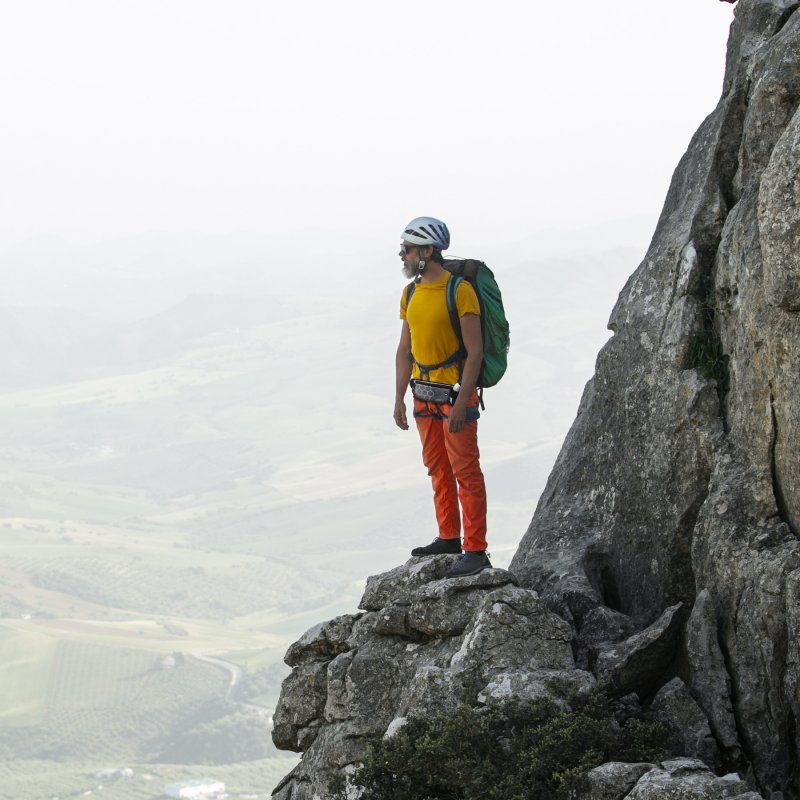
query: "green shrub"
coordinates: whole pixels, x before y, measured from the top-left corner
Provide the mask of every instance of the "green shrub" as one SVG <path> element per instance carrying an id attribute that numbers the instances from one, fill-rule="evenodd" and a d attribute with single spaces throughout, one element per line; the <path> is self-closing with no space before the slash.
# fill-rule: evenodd
<path id="1" fill-rule="evenodd" d="M 701 277 L 698 295 L 702 322 L 702 329 L 690 341 L 683 364 L 684 369 L 695 369 L 706 379 L 716 381 L 718 394 L 722 402 L 726 396 L 730 386 L 729 356 L 725 354 L 716 319 L 720 304 L 717 295 L 711 269 L 718 250 L 718 241 L 699 248 L 700 255 L 708 263 L 708 272 Z"/>
<path id="2" fill-rule="evenodd" d="M 512 701 L 490 708 L 475 709 L 463 704 L 451 713 L 412 719 L 391 738 L 372 743 L 362 766 L 351 779 L 352 785 L 363 790 L 362 800 L 568 800 L 587 785 L 586 771 L 609 760 L 644 761 L 666 757 L 667 730 L 659 724 L 630 720 L 621 727 L 615 720 L 603 688 L 572 698 L 569 712 L 546 700 Z M 339 799 L 347 796 L 341 779 L 329 786 Z"/>
<path id="3" fill-rule="evenodd" d="M 685 364 L 685 368 L 698 370 L 707 380 L 716 380 L 719 394 L 722 398 L 727 394 L 730 382 L 729 365 L 729 356 L 724 353 L 722 343 L 718 335 L 711 329 L 702 332 L 694 337 L 690 344 Z"/>

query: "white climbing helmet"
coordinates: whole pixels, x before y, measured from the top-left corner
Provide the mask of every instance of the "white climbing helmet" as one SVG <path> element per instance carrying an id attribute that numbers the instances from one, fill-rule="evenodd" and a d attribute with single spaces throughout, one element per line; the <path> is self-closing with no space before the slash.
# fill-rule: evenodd
<path id="1" fill-rule="evenodd" d="M 417 245 L 425 246 L 430 245 L 440 250 L 445 250 L 449 247 L 450 239 L 449 231 L 445 223 L 435 218 L 429 217 L 418 217 L 408 223 L 401 237 L 404 241 Z"/>

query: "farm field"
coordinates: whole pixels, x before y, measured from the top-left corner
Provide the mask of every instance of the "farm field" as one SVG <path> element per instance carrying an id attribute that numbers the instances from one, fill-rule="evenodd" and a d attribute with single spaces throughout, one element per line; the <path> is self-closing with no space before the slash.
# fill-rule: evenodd
<path id="1" fill-rule="evenodd" d="M 208 777 L 225 783 L 228 794 L 233 799 L 268 800 L 271 790 L 295 764 L 297 759 L 291 755 L 281 755 L 276 757 L 243 763 L 208 767 L 165 764 L 151 764 L 91 762 L 59 762 L 40 760 L 0 763 L 0 800 L 69 800 L 88 796 L 101 797 L 107 800 L 154 800 L 162 798 L 165 784 L 188 781 Z M 103 770 L 130 769 L 134 774 L 128 778 L 93 777 Z"/>
<path id="2" fill-rule="evenodd" d="M 278 753 L 271 744 L 269 723 L 286 668 L 280 664 L 288 642 L 307 621 L 329 607 L 331 617 L 341 610 L 322 580 L 313 584 L 288 564 L 245 553 L 222 553 L 192 547 L 189 533 L 142 524 L 132 529 L 104 520 L 57 520 L 7 516 L 0 524 L 0 756 L 5 796 L 16 798 L 81 796 L 95 784 L 88 776 L 109 764 L 139 765 L 136 779 L 104 783 L 103 797 L 140 798 L 160 796 L 164 782 L 206 774 L 211 767 L 226 769 L 213 775 L 245 794 L 269 791 L 296 762 L 296 755 Z M 210 653 L 242 671 L 234 691 L 231 671 L 201 659 Z M 284 597 L 304 592 L 305 603 L 286 604 Z M 338 601 L 352 607 L 358 599 L 346 593 Z"/>
<path id="3" fill-rule="evenodd" d="M 296 755 L 276 752 L 268 736 L 271 715 L 286 668 L 276 668 L 277 652 L 268 649 L 233 653 L 229 663 L 235 669 L 237 660 L 246 666 L 234 692 L 229 671 L 174 648 L 153 649 L 152 631 L 130 637 L 135 647 L 116 644 L 121 638 L 113 623 L 78 632 L 65 623 L 44 631 L 27 629 L 18 621 L 7 621 L 0 626 L 0 796 L 17 800 L 79 796 L 103 783 L 102 797 L 139 798 L 160 797 L 164 782 L 202 777 L 210 772 L 235 792 L 251 795 L 261 790 L 265 795 L 296 762 Z M 132 767 L 137 778 L 114 781 L 90 780 L 91 774 L 110 765 Z M 20 663 L 19 653 L 27 653 L 27 662 Z"/>

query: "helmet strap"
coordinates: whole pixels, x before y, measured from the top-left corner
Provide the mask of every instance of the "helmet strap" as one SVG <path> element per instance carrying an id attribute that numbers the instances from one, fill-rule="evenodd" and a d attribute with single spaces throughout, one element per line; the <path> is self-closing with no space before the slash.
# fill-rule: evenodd
<path id="1" fill-rule="evenodd" d="M 417 267 L 418 275 L 421 277 L 425 272 L 427 268 L 427 262 L 423 259 L 419 259 Z"/>

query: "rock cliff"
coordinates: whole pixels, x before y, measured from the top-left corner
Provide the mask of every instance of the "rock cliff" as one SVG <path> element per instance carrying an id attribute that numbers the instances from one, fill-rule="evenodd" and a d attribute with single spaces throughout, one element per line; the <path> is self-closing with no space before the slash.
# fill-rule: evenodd
<path id="1" fill-rule="evenodd" d="M 587 386 L 578 413 L 511 568 L 523 585 L 539 590 L 546 604 L 569 621 L 578 642 L 597 639 L 597 608 L 607 608 L 647 625 L 679 601 L 690 611 L 673 669 L 705 712 L 729 764 L 745 771 L 760 790 L 798 794 L 799 640 L 800 532 L 800 395 L 797 391 L 800 348 L 800 114 L 800 15 L 793 0 L 740 0 L 730 35 L 722 99 L 697 132 L 676 171 L 654 237 L 644 260 L 622 291 L 608 326 L 615 333 L 598 356 L 595 375 Z"/>
<path id="2" fill-rule="evenodd" d="M 800 394 L 796 393 L 800 360 L 800 200 L 800 0 L 739 0 L 730 36 L 722 98 L 693 138 L 675 173 L 648 253 L 621 293 L 608 325 L 614 334 L 600 354 L 573 425 L 509 572 L 494 569 L 462 581 L 443 580 L 446 559 L 415 560 L 369 582 L 359 615 L 339 618 L 309 631 L 286 655 L 294 673 L 287 679 L 275 720 L 276 744 L 306 753 L 299 767 L 275 790 L 280 800 L 326 797 L 327 776 L 358 764 L 369 736 L 380 736 L 411 714 L 452 707 L 471 692 L 487 704 L 510 694 L 562 698 L 605 677 L 619 695 L 672 726 L 675 748 L 722 772 L 736 771 L 760 794 L 800 797 L 800 447 Z M 684 772 L 683 762 L 664 762 L 608 793 L 602 775 L 630 773 L 607 765 L 598 778 L 596 797 L 669 793 Z M 679 793 L 701 784 L 730 797 L 744 793 L 743 784 L 688 769 Z"/>

